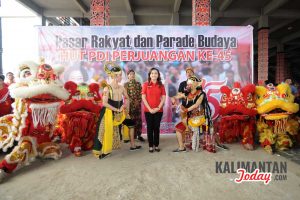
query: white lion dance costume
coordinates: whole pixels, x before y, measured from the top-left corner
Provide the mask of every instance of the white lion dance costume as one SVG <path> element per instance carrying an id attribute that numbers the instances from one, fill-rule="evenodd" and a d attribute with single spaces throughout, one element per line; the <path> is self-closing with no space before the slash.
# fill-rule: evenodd
<path id="1" fill-rule="evenodd" d="M 15 101 L 13 105 L 13 114 L 0 118 L 0 148 L 5 152 L 12 147 L 15 141 L 18 141 L 18 145 L 0 162 L 0 182 L 7 175 L 17 170 L 23 166 L 28 164 L 38 156 L 42 158 L 49 158 L 56 159 L 60 158 L 62 153 L 59 145 L 52 142 L 52 137 L 55 126 L 60 104 L 62 100 L 68 99 L 69 94 L 63 87 L 63 86 L 58 79 L 58 73 L 62 73 L 62 68 L 53 69 L 50 65 L 44 64 L 38 65 L 32 62 L 28 62 L 20 65 L 18 74 L 20 81 L 10 88 L 10 92 Z"/>

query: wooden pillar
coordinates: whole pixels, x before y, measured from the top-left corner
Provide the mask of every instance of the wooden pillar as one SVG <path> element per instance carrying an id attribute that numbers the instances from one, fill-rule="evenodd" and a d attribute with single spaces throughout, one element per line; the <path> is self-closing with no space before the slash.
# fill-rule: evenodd
<path id="1" fill-rule="evenodd" d="M 258 32 L 258 81 L 263 81 L 268 80 L 268 63 L 269 55 L 268 57 L 269 39 L 269 28 L 261 28 Z"/>
<path id="2" fill-rule="evenodd" d="M 285 70 L 285 53 L 283 52 L 277 52 L 276 69 L 276 83 L 282 83 L 280 82 L 284 81 L 286 75 Z"/>
<path id="3" fill-rule="evenodd" d="M 211 23 L 211 4 L 210 0 L 192 0 L 192 25 L 197 26 L 209 26 Z"/>
<path id="4" fill-rule="evenodd" d="M 90 25 L 93 26 L 109 26 L 110 22 L 110 0 L 92 0 L 91 3 L 91 12 Z"/>

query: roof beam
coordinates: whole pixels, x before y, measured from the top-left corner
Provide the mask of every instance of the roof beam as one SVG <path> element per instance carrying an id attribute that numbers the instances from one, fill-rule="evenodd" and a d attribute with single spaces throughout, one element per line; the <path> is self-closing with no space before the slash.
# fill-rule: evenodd
<path id="1" fill-rule="evenodd" d="M 262 11 L 262 13 L 263 15 L 267 15 L 271 13 L 283 5 L 289 1 L 290 0 L 273 0 L 265 6 L 264 7 Z"/>
<path id="2" fill-rule="evenodd" d="M 234 0 L 224 0 L 220 6 L 218 10 L 218 11 L 222 11 L 221 12 L 226 10 L 230 5 L 233 1 Z M 211 25 L 212 24 L 214 24 L 219 17 L 220 16 L 212 15 Z"/>
<path id="3" fill-rule="evenodd" d="M 231 10 L 222 11 L 212 10 L 212 16 L 222 17 L 231 18 L 243 18 L 254 17 L 258 17 L 260 16 L 260 12 L 254 9 L 250 10 L 238 9 L 229 9 Z M 191 9 L 185 9 L 180 12 L 180 14 L 183 16 L 191 16 L 192 14 L 192 13 Z"/>
<path id="4" fill-rule="evenodd" d="M 124 0 L 125 5 L 126 9 L 127 12 L 129 13 L 127 19 L 127 24 L 136 24 L 134 17 L 133 10 L 131 4 L 129 0 Z"/>
<path id="5" fill-rule="evenodd" d="M 158 7 L 146 7 L 136 8 L 134 12 L 134 15 L 143 16 L 164 16 L 168 15 L 168 16 L 172 15 L 172 10 L 168 7 L 160 7 L 156 6 Z"/>
<path id="6" fill-rule="evenodd" d="M 296 20 L 287 20 L 274 26 L 269 29 L 269 34 L 270 34 L 276 31 L 277 30 L 282 28 L 288 25 L 289 24 L 290 24 Z"/>
<path id="7" fill-rule="evenodd" d="M 43 9 L 34 2 L 31 0 L 17 0 L 17 2 L 21 3 L 23 5 L 33 11 L 39 15 L 43 15 Z"/>
<path id="8" fill-rule="evenodd" d="M 274 11 L 289 1 L 287 0 L 272 0 L 272 1 L 262 8 L 261 16 L 262 15 L 267 15 Z M 259 19 L 258 17 L 257 20 L 251 20 L 249 19 L 243 22 L 241 25 L 253 25 L 257 23 Z M 276 12 L 277 14 L 277 11 Z"/>
<path id="9" fill-rule="evenodd" d="M 180 8 L 182 0 L 175 0 L 173 10 L 173 12 L 178 12 Z"/>
<path id="10" fill-rule="evenodd" d="M 251 17 L 253 18 L 249 18 L 241 24 L 241 26 L 254 25 L 259 19 L 259 17 Z"/>
<path id="11" fill-rule="evenodd" d="M 62 24 L 55 18 L 46 18 L 46 20 L 48 20 L 51 24 L 55 26 L 60 25 Z"/>
<path id="12" fill-rule="evenodd" d="M 43 14 L 45 15 L 43 16 L 50 17 L 88 17 L 85 14 L 78 10 L 73 10 L 57 9 L 46 9 L 48 10 L 44 10 Z"/>
<path id="13" fill-rule="evenodd" d="M 170 25 L 179 25 L 179 14 L 177 13 L 173 13 L 171 18 Z"/>
<path id="14" fill-rule="evenodd" d="M 73 0 L 82 12 L 86 14 L 89 12 L 89 9 L 82 0 Z"/>
<path id="15" fill-rule="evenodd" d="M 230 6 L 233 1 L 234 0 L 224 0 L 220 6 L 218 10 L 220 11 L 224 11 L 225 10 Z"/>
<path id="16" fill-rule="evenodd" d="M 170 25 L 179 25 L 179 15 L 178 11 L 179 11 L 182 0 L 175 0 L 174 3 L 173 11 L 170 23 Z"/>
<path id="17" fill-rule="evenodd" d="M 282 42 L 283 44 L 295 39 L 300 38 L 300 31 L 296 31 L 298 32 L 291 33 L 291 34 L 284 37 L 280 40 L 281 44 Z"/>
<path id="18" fill-rule="evenodd" d="M 276 31 L 281 28 L 282 28 L 291 23 L 295 21 L 296 20 L 289 20 L 285 21 L 276 25 L 269 29 L 269 34 L 270 34 Z M 258 37 L 257 35 L 253 38 L 254 40 L 255 41 L 256 41 Z"/>
<path id="19" fill-rule="evenodd" d="M 272 14 L 268 15 L 271 17 L 285 18 L 287 19 L 296 18 L 300 18 L 300 10 L 296 9 L 278 9 L 280 10 L 276 10 L 276 12 Z"/>
<path id="20" fill-rule="evenodd" d="M 58 17 L 62 16 L 67 17 L 76 17 L 80 18 L 85 17 L 90 18 L 90 12 L 89 12 L 85 14 L 78 10 L 77 11 L 75 10 L 55 9 L 47 9 L 49 10 L 44 10 L 43 14 L 47 17 Z M 111 10 L 110 12 L 111 16 L 109 17 L 114 18 L 118 17 L 120 18 L 129 17 L 131 13 L 129 13 L 123 10 Z"/>

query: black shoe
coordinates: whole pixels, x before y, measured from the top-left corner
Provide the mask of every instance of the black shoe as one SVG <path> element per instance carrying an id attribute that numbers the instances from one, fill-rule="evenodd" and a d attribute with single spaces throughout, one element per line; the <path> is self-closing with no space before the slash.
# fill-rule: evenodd
<path id="1" fill-rule="evenodd" d="M 160 152 L 160 148 L 156 147 L 155 146 L 155 151 L 158 152 Z"/>
<path id="2" fill-rule="evenodd" d="M 127 143 L 129 142 L 129 140 L 125 140 L 122 142 Z"/>
<path id="3" fill-rule="evenodd" d="M 99 157 L 99 159 L 103 159 L 108 157 L 112 154 L 110 153 L 106 154 L 101 154 Z"/>
<path id="4" fill-rule="evenodd" d="M 179 148 L 175 150 L 172 151 L 177 153 L 178 152 L 186 152 L 186 148 L 185 148 L 181 150 Z"/>
<path id="5" fill-rule="evenodd" d="M 138 138 L 137 139 L 142 142 L 145 142 L 145 140 L 142 136 L 138 136 Z"/>
<path id="6" fill-rule="evenodd" d="M 230 149 L 226 146 L 222 144 L 217 143 L 216 145 L 217 147 L 225 150 L 229 150 Z"/>
<path id="7" fill-rule="evenodd" d="M 141 146 L 137 146 L 133 147 L 130 147 L 130 151 L 140 150 L 141 148 Z"/>

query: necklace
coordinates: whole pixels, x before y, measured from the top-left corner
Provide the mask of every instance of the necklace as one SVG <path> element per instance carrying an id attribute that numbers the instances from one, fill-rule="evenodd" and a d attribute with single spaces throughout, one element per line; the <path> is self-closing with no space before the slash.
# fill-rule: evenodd
<path id="1" fill-rule="evenodd" d="M 198 94 L 200 92 L 196 91 L 195 93 L 190 92 L 187 97 L 190 101 L 191 100 L 195 98 Z"/>

